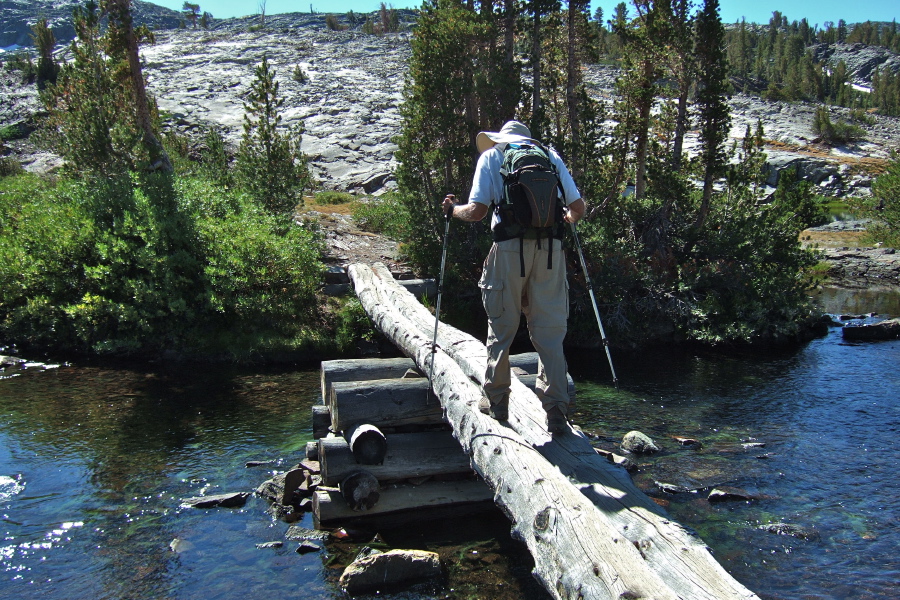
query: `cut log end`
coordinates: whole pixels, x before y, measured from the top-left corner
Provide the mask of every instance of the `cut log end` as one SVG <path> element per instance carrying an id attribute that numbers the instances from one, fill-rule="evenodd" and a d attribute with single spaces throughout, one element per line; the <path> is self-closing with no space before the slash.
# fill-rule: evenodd
<path id="1" fill-rule="evenodd" d="M 352 510 L 357 511 L 370 509 L 376 505 L 380 497 L 380 490 L 377 478 L 369 472 L 364 470 L 360 470 L 348 476 L 340 485 L 341 494 Z"/>
<path id="2" fill-rule="evenodd" d="M 348 439 L 352 453 L 358 464 L 367 465 L 378 465 L 383 464 L 387 451 L 387 444 L 385 435 L 375 426 L 367 424 L 363 424 L 355 427 L 349 432 Z"/>

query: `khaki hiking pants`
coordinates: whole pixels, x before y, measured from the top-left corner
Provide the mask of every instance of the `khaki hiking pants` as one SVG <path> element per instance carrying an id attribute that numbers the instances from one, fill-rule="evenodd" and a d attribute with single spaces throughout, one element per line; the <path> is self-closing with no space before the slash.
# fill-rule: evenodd
<path id="1" fill-rule="evenodd" d="M 525 314 L 531 341 L 539 356 L 539 364 L 536 391 L 545 411 L 557 406 L 566 416 L 569 400 L 567 381 L 567 367 L 563 351 L 563 343 L 566 333 L 568 313 L 568 290 L 564 254 L 561 240 L 524 240 L 520 256 L 520 240 L 518 238 L 494 243 L 486 259 L 479 284 L 488 321 L 487 364 L 483 388 L 492 405 L 508 400 L 510 385 L 509 350 L 518 329 L 521 313 Z M 552 255 L 552 268 L 548 270 L 548 253 L 550 243 L 554 244 Z M 525 277 L 521 277 L 521 262 L 524 258 Z"/>

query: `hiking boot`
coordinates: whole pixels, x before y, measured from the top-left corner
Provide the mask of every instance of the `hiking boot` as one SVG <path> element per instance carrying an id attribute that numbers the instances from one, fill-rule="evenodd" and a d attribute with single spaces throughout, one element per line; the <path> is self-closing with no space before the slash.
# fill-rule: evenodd
<path id="1" fill-rule="evenodd" d="M 479 402 L 479 409 L 482 413 L 490 416 L 497 421 L 504 421 L 508 420 L 508 397 L 495 404 L 491 404 L 490 399 L 483 395 Z"/>
<path id="2" fill-rule="evenodd" d="M 562 434 L 566 432 L 568 423 L 566 418 L 559 407 L 553 407 L 547 411 L 547 422 L 548 432 L 552 435 Z"/>

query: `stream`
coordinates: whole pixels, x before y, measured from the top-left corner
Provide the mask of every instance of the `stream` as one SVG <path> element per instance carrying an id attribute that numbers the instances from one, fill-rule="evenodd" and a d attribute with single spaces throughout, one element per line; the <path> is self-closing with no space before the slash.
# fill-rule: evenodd
<path id="1" fill-rule="evenodd" d="M 283 540 L 289 525 L 268 515 L 264 500 L 253 495 L 243 508 L 202 510 L 180 507 L 183 497 L 253 490 L 265 479 L 298 463 L 311 436 L 310 409 L 319 394 L 319 372 L 315 364 L 299 369 L 107 364 L 45 365 L 37 363 L 0 372 L 0 598 L 205 600 L 249 597 L 342 598 L 335 581 L 361 545 L 340 540 L 321 541 L 319 553 L 297 554 L 297 542 Z M 613 354 L 622 390 L 613 388 L 604 353 L 570 353 L 570 369 L 579 390 L 574 420 L 601 446 L 613 449 L 626 432 L 637 429 L 651 436 L 663 451 L 637 460 L 642 468 L 633 476 L 640 487 L 666 507 L 674 519 L 697 531 L 723 566 L 763 599 L 895 599 L 900 588 L 900 519 L 896 507 L 900 467 L 900 341 L 847 343 L 835 327 L 828 334 L 794 350 L 762 356 L 654 350 L 633 355 Z M 380 545 L 439 551 L 447 572 L 446 581 L 379 598 L 548 598 L 530 576 L 531 560 L 523 545 L 510 539 L 508 521 L 498 512 L 472 518 L 443 521 L 380 533 Z M 819 298 L 827 311 L 900 315 L 897 293 L 848 300 L 836 292 Z M 678 493 L 662 492 L 658 481 L 688 480 L 740 487 L 755 499 L 712 503 L 707 490 Z M 789 523 L 801 537 L 770 532 L 764 527 Z M 697 438 L 702 446 L 681 446 L 674 437 Z M 285 541 L 281 548 L 257 548 L 269 541 Z M 309 515 L 297 524 L 312 527 Z"/>

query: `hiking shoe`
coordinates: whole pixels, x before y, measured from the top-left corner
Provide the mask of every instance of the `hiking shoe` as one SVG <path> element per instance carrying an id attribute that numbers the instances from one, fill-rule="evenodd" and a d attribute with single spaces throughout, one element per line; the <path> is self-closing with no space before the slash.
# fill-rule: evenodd
<path id="1" fill-rule="evenodd" d="M 562 434 L 566 432 L 568 423 L 566 418 L 558 407 L 553 407 L 547 411 L 547 422 L 548 432 L 552 435 Z"/>
<path id="2" fill-rule="evenodd" d="M 491 404 L 489 399 L 483 395 L 479 402 L 479 409 L 482 413 L 490 416 L 497 421 L 504 421 L 508 420 L 508 397 L 499 403 Z"/>

